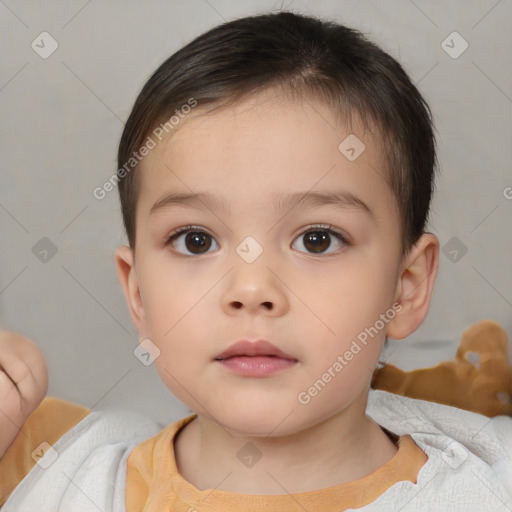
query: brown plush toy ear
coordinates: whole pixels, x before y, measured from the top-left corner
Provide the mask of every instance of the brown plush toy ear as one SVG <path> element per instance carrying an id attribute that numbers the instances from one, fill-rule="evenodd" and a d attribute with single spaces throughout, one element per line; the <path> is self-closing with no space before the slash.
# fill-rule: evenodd
<path id="1" fill-rule="evenodd" d="M 464 331 L 456 356 L 457 362 L 469 361 L 476 367 L 476 373 L 470 391 L 472 402 L 472 407 L 488 416 L 505 415 L 512 415 L 512 370 L 508 364 L 507 337 L 505 332 L 499 324 L 490 320 L 483 320 Z"/>
<path id="2" fill-rule="evenodd" d="M 512 370 L 507 361 L 507 340 L 505 331 L 496 322 L 489 320 L 482 320 L 464 331 L 457 351 L 455 361 L 444 361 L 433 367 L 406 372 L 393 365 L 385 365 L 373 373 L 372 388 L 379 389 L 401 395 L 453 406 L 482 414 L 490 417 L 500 415 L 512 415 Z"/>

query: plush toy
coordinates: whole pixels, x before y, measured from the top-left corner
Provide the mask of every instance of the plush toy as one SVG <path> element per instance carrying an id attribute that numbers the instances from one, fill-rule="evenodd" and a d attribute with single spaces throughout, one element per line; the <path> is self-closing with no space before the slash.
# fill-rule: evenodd
<path id="1" fill-rule="evenodd" d="M 490 320 L 482 320 L 464 331 L 454 360 L 441 362 L 436 366 L 406 372 L 393 365 L 387 364 L 374 370 L 371 387 L 405 396 L 445 404 L 475 412 L 491 417 L 499 415 L 512 415 L 512 369 L 507 362 L 507 335 L 499 324 Z"/>

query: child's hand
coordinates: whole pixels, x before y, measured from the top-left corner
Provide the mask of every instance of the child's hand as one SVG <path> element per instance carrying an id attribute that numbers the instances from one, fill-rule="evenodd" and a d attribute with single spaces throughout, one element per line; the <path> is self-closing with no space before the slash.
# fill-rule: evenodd
<path id="1" fill-rule="evenodd" d="M 0 459 L 12 443 L 28 418 L 41 402 L 46 395 L 48 384 L 48 373 L 45 359 L 41 351 L 33 342 L 17 333 L 0 331 Z"/>

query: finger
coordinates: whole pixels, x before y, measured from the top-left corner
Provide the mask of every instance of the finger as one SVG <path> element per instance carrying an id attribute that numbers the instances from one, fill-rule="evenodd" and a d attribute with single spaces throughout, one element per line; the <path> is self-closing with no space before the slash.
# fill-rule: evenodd
<path id="1" fill-rule="evenodd" d="M 21 401 L 19 392 L 15 384 L 4 371 L 0 371 L 0 411 L 13 421 L 19 418 L 21 410 Z"/>
<path id="2" fill-rule="evenodd" d="M 13 386 L 17 388 L 16 384 L 11 378 L 7 372 L 3 367 L 1 363 L 0 365 L 0 374 L 3 375 L 8 378 L 12 385 Z"/>

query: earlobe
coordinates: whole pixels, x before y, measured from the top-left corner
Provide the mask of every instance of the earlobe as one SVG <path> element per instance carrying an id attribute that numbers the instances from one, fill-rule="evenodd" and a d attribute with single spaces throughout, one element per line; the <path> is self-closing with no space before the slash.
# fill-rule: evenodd
<path id="1" fill-rule="evenodd" d="M 387 336 L 394 339 L 402 339 L 413 333 L 421 324 L 427 315 L 431 300 L 439 263 L 439 242 L 436 236 L 430 233 L 424 233 L 405 257 L 401 267 L 395 301 L 401 304 L 401 311 L 388 323 Z"/>
<path id="2" fill-rule="evenodd" d="M 123 289 L 133 323 L 139 332 L 143 329 L 145 316 L 143 304 L 141 299 L 139 282 L 134 263 L 134 257 L 132 249 L 127 246 L 121 246 L 116 249 L 115 254 L 115 259 L 118 276 L 121 285 Z"/>

